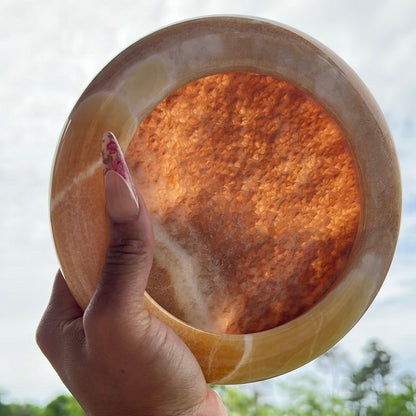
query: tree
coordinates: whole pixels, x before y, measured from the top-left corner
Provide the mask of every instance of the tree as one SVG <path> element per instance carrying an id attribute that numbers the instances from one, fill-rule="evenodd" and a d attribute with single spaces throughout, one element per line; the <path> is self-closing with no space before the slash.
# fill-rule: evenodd
<path id="1" fill-rule="evenodd" d="M 86 416 L 82 409 L 73 397 L 65 395 L 60 395 L 48 404 L 45 408 L 44 412 L 42 416 Z"/>
<path id="2" fill-rule="evenodd" d="M 85 416 L 85 414 L 72 396 L 60 395 L 43 408 L 32 404 L 25 404 L 11 403 L 7 404 L 3 403 L 0 395 L 0 416 Z"/>
<path id="3" fill-rule="evenodd" d="M 268 404 L 260 403 L 257 394 L 248 395 L 236 387 L 222 386 L 214 386 L 214 390 L 216 390 L 220 396 L 227 410 L 228 416 L 282 416 L 285 414 Z"/>
<path id="4" fill-rule="evenodd" d="M 397 392 L 385 391 L 380 395 L 380 399 L 378 404 L 376 407 L 370 406 L 367 410 L 366 416 L 394 416 L 398 415 L 403 416 L 416 416 L 416 381 L 415 376 L 407 375 L 400 378 L 400 388 Z"/>
<path id="5" fill-rule="evenodd" d="M 31 404 L 15 404 L 17 403 L 4 404 L 1 399 L 1 394 L 0 396 L 0 416 L 43 416 L 42 408 Z"/>
<path id="6" fill-rule="evenodd" d="M 290 383 L 277 380 L 280 399 L 278 408 L 263 401 L 257 392 L 247 393 L 238 387 L 226 386 L 213 386 L 220 395 L 230 416 L 416 416 L 416 375 L 407 375 L 400 378 L 392 372 L 392 356 L 373 340 L 366 348 L 363 363 L 351 371 L 352 365 L 345 353 L 334 348 L 317 360 L 317 368 L 322 370 L 312 375 L 292 376 Z M 30 404 L 3 403 L 0 393 L 0 416 L 86 416 L 81 408 L 72 396 L 60 395 L 44 407 L 40 407 Z"/>
<path id="7" fill-rule="evenodd" d="M 281 389 L 285 391 L 288 398 L 288 405 L 286 405 L 284 415 L 293 416 L 354 416 L 347 408 L 345 401 L 341 396 L 327 390 L 323 382 L 315 376 L 307 375 L 293 381 L 290 385 L 280 385 Z"/>
<path id="8" fill-rule="evenodd" d="M 380 406 L 382 397 L 386 393 L 388 382 L 388 378 L 392 369 L 392 357 L 389 353 L 382 349 L 376 341 L 371 341 L 366 350 L 367 357 L 366 363 L 350 374 L 351 392 L 349 399 L 356 416 L 367 415 L 366 409 L 372 407 L 376 408 Z"/>

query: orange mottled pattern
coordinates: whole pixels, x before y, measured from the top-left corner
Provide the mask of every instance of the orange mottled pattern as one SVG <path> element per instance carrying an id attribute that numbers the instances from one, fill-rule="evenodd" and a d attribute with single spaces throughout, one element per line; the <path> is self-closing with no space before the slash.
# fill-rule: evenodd
<path id="1" fill-rule="evenodd" d="M 144 196 L 150 211 L 171 238 L 198 263 L 194 278 L 206 308 L 212 316 L 213 323 L 209 330 L 225 333 L 252 333 L 272 328 L 294 319 L 320 301 L 336 282 L 346 265 L 356 237 L 360 213 L 359 182 L 354 160 L 342 131 L 325 109 L 309 96 L 291 84 L 268 76 L 249 73 L 232 72 L 210 76 L 191 82 L 169 96 L 156 107 L 141 124 L 125 155 L 136 184 Z M 183 309 L 170 279 L 170 268 L 155 263 L 148 287 L 150 295 L 167 310 L 193 325 L 199 326 Z"/>

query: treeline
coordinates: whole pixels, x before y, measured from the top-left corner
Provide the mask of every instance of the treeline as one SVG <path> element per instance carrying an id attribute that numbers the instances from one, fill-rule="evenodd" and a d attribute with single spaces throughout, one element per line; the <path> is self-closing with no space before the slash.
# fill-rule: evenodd
<path id="1" fill-rule="evenodd" d="M 397 374 L 394 368 L 392 355 L 381 346 L 378 342 L 372 341 L 365 347 L 363 364 L 356 365 L 352 363 L 347 355 L 336 347 L 316 360 L 316 365 L 321 369 L 312 375 L 304 375 L 284 384 L 277 379 L 276 395 L 284 398 L 278 406 L 273 406 L 261 400 L 261 393 L 248 395 L 233 387 L 214 387 L 220 394 L 227 408 L 229 416 L 416 416 L 416 377 L 412 374 Z"/>
<path id="2" fill-rule="evenodd" d="M 228 416 L 416 416 L 416 378 L 413 374 L 397 375 L 394 370 L 392 355 L 377 342 L 371 342 L 365 347 L 363 364 L 353 365 L 346 354 L 335 348 L 315 361 L 321 371 L 299 377 L 288 383 L 283 383 L 276 378 L 276 391 L 281 399 L 278 406 L 263 401 L 261 392 L 248 393 L 237 387 L 227 386 L 214 386 L 215 390 L 219 393 L 228 411 Z M 77 403 L 71 396 L 62 395 L 57 397 L 44 407 L 36 406 L 32 404 L 3 403 L 0 396 L 0 416 L 86 416 Z"/>
<path id="3" fill-rule="evenodd" d="M 51 401 L 50 403 L 43 407 L 38 406 L 31 404 L 24 404 L 12 403 L 6 404 L 2 402 L 0 396 L 0 416 L 86 416 L 84 412 L 72 396 L 66 395 L 60 395 Z"/>

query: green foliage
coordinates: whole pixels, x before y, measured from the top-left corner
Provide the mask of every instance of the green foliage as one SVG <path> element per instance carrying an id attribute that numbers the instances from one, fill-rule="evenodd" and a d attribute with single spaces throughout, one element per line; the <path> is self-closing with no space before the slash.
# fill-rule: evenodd
<path id="1" fill-rule="evenodd" d="M 13 403 L 9 405 L 3 405 L 0 409 L 0 416 L 42 416 L 42 410 L 35 406 L 29 404 L 23 405 L 15 404 Z"/>
<path id="2" fill-rule="evenodd" d="M 380 407 L 383 395 L 386 391 L 388 383 L 388 378 L 392 370 L 392 356 L 373 340 L 366 349 L 366 362 L 356 370 L 352 372 L 350 376 L 351 388 L 351 392 L 349 400 L 356 415 L 368 415 L 367 408 L 376 408 Z"/>
<path id="3" fill-rule="evenodd" d="M 2 403 L 0 395 L 0 416 L 43 416 L 43 411 L 40 407 L 30 404 L 15 404 L 17 403 L 6 404 Z"/>
<path id="4" fill-rule="evenodd" d="M 228 416 L 416 416 L 416 377 L 411 374 L 398 379 L 393 377 L 392 356 L 376 342 L 371 342 L 365 350 L 364 364 L 354 368 L 343 352 L 335 348 L 317 360 L 318 367 L 325 376 L 314 375 L 300 377 L 289 383 L 278 383 L 279 397 L 287 398 L 278 408 L 261 400 L 256 392 L 249 394 L 237 387 L 223 386 L 213 386 L 221 397 L 228 411 Z M 65 395 L 58 396 L 43 408 L 31 404 L 3 403 L 0 393 L 0 416 L 86 416 L 73 397 Z"/>
<path id="5" fill-rule="evenodd" d="M 219 394 L 227 410 L 228 416 L 282 416 L 283 414 L 275 408 L 268 404 L 260 403 L 256 394 L 250 395 L 246 394 L 239 389 L 234 387 L 214 386 L 214 388 Z"/>
<path id="6" fill-rule="evenodd" d="M 366 346 L 364 361 L 362 365 L 354 367 L 345 354 L 337 349 L 332 350 L 325 354 L 317 361 L 318 367 L 324 370 L 325 376 L 321 378 L 317 375 L 300 377 L 289 384 L 278 383 L 277 387 L 286 401 L 279 409 L 266 404 L 260 403 L 256 394 L 246 394 L 234 387 L 226 387 L 216 388 L 225 404 L 230 416 L 246 415 L 309 416 L 416 416 L 416 378 L 412 376 L 407 376 L 397 380 L 393 379 L 392 356 L 374 341 Z M 332 381 L 332 386 L 327 386 L 328 379 Z M 344 382 L 349 379 L 349 383 Z"/>
<path id="7" fill-rule="evenodd" d="M 412 416 L 416 415 L 416 377 L 408 375 L 400 378 L 400 385 L 401 387 L 398 392 L 385 391 L 381 393 L 378 405 L 375 407 L 371 406 L 367 409 L 366 416 L 394 416 L 398 415 L 403 416 Z"/>
<path id="8" fill-rule="evenodd" d="M 3 404 L 0 396 L 0 416 L 85 416 L 85 414 L 72 396 L 60 395 L 43 408 L 29 404 L 19 404 L 15 403 Z"/>
<path id="9" fill-rule="evenodd" d="M 47 405 L 42 416 L 85 416 L 85 414 L 79 405 L 73 397 L 61 395 L 59 396 Z"/>
<path id="10" fill-rule="evenodd" d="M 297 380 L 289 386 L 281 385 L 280 388 L 285 391 L 288 398 L 289 405 L 285 407 L 284 415 L 297 416 L 353 416 L 353 414 L 349 411 L 343 398 L 333 393 L 329 393 L 322 388 L 322 384 L 317 378 L 310 376 L 305 376 Z"/>

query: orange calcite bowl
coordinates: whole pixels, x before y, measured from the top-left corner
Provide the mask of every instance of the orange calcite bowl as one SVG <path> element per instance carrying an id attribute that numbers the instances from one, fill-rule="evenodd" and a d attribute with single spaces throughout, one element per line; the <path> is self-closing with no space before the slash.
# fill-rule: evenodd
<path id="1" fill-rule="evenodd" d="M 279 24 L 251 18 L 233 17 L 211 17 L 179 23 L 161 30 L 133 44 L 109 63 L 87 87 L 69 116 L 60 140 L 53 168 L 50 203 L 52 230 L 61 268 L 71 290 L 80 305 L 85 308 L 95 290 L 104 261 L 106 237 L 100 139 L 105 131 L 112 130 L 119 140 L 137 188 L 142 193 L 152 217 L 156 245 L 155 256 L 145 298 L 148 309 L 174 329 L 195 354 L 209 383 L 229 384 L 261 380 L 288 372 L 317 357 L 339 341 L 364 314 L 382 285 L 393 256 L 398 235 L 401 205 L 400 173 L 390 133 L 381 112 L 363 83 L 340 58 L 311 38 Z"/>

